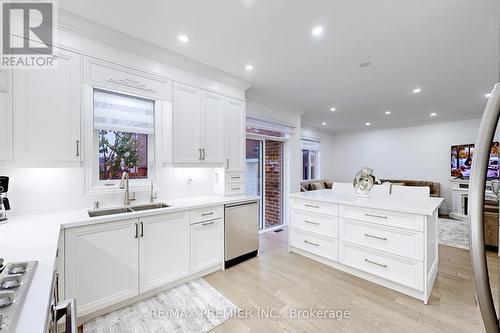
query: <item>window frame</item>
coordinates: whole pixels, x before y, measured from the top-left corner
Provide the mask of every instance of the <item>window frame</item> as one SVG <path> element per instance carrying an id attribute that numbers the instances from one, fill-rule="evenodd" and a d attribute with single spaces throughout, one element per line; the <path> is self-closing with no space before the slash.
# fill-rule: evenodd
<path id="1" fill-rule="evenodd" d="M 303 157 L 304 151 L 308 151 L 308 158 L 307 179 L 303 179 L 304 181 L 307 180 L 321 179 L 320 166 L 320 154 L 321 154 L 320 150 L 306 149 L 301 149 Z M 311 171 L 312 167 L 311 164 L 312 156 L 311 152 L 316 154 L 316 177 L 312 179 Z M 302 158 L 302 172 L 304 169 L 304 162 Z"/>
<path id="2" fill-rule="evenodd" d="M 94 90 L 98 90 L 130 96 L 153 101 L 154 105 L 154 134 L 148 134 L 148 177 L 145 179 L 130 179 L 129 184 L 130 190 L 137 191 L 149 191 L 152 182 L 157 189 L 161 183 L 161 156 L 162 152 L 160 143 L 164 135 L 163 130 L 163 105 L 165 101 L 154 98 L 150 96 L 143 96 L 127 91 L 127 89 L 117 89 L 99 85 L 84 85 L 84 106 L 86 117 L 84 126 L 85 136 L 85 146 L 84 155 L 91 158 L 84 158 L 85 180 L 85 189 L 86 193 L 112 193 L 124 191 L 119 188 L 120 180 L 99 180 L 99 147 L 98 149 L 99 130 L 95 129 L 93 124 Z"/>

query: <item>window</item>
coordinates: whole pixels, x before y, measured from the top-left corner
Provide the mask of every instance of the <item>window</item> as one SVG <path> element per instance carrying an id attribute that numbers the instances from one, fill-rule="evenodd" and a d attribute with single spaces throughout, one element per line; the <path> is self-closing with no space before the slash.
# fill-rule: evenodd
<path id="1" fill-rule="evenodd" d="M 98 172 L 98 182 L 109 184 L 115 180 L 119 180 L 124 172 L 128 172 L 131 180 L 146 180 L 151 178 L 150 157 L 152 153 L 152 137 L 154 133 L 154 101 L 108 91 L 95 89 L 93 94 L 94 100 L 94 141 L 96 146 L 93 151 L 97 156 L 96 172 Z"/>
<path id="2" fill-rule="evenodd" d="M 316 179 L 320 178 L 319 162 L 320 150 L 320 142 L 316 140 L 308 139 L 302 139 L 303 168 L 302 169 L 303 176 L 303 180 L 307 180 Z"/>

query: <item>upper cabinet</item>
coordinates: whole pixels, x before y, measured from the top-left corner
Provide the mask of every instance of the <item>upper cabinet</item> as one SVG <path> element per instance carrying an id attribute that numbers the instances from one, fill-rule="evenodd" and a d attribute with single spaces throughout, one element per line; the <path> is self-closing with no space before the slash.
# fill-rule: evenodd
<path id="1" fill-rule="evenodd" d="M 245 103 L 241 101 L 232 99 L 227 99 L 225 103 L 225 153 L 226 159 L 225 164 L 226 171 L 245 171 L 246 128 L 245 130 L 246 122 L 246 114 Z"/>
<path id="2" fill-rule="evenodd" d="M 175 83 L 174 88 L 173 119 L 173 162 L 183 164 L 222 164 L 224 160 L 224 101 L 222 97 L 218 95 L 209 93 L 183 84 Z"/>
<path id="3" fill-rule="evenodd" d="M 81 158 L 80 123 L 81 93 L 81 56 L 71 52 L 56 49 L 57 67 L 53 69 L 13 70 L 12 89 L 13 131 L 14 139 L 14 159 L 22 161 L 78 162 Z"/>
<path id="4" fill-rule="evenodd" d="M 11 72 L 10 70 L 0 69 L 0 143 L 0 161 L 7 161 L 12 159 L 12 120 L 11 97 L 11 93 L 9 87 L 10 78 Z"/>

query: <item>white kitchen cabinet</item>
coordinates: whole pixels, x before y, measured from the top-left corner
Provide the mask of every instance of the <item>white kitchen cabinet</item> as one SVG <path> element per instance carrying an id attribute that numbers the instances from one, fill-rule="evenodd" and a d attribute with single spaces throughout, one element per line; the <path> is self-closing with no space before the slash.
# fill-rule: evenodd
<path id="1" fill-rule="evenodd" d="M 232 99 L 227 99 L 225 103 L 225 131 L 226 137 L 225 139 L 226 171 L 244 171 L 245 169 L 246 130 L 246 117 L 245 104 L 244 102 Z"/>
<path id="2" fill-rule="evenodd" d="M 144 292 L 169 283 L 188 275 L 189 273 L 189 243 L 190 231 L 189 212 L 184 212 L 180 213 L 161 215 L 139 218 L 139 270 L 140 292 Z"/>
<path id="3" fill-rule="evenodd" d="M 2 143 L 0 146 L 0 161 L 12 160 L 12 120 L 11 95 L 10 91 L 9 86 L 10 79 L 12 74 L 10 70 L 0 69 L 0 142 Z"/>
<path id="4" fill-rule="evenodd" d="M 202 96 L 202 141 L 203 157 L 202 159 L 204 163 L 224 163 L 224 101 L 222 96 L 206 92 L 204 92 Z"/>
<path id="5" fill-rule="evenodd" d="M 53 69 L 47 69 L 17 70 L 13 71 L 12 89 L 13 95 L 12 103 L 13 113 L 14 159 L 20 161 L 55 162 L 79 162 L 81 154 L 80 123 L 81 91 L 82 87 L 81 74 L 81 56 L 72 52 L 60 50 L 54 50 L 57 57 L 57 67 Z"/>
<path id="6" fill-rule="evenodd" d="M 173 141 L 173 155 L 174 163 L 184 163 L 193 164 L 200 163 L 202 158 L 201 144 L 202 138 L 202 123 L 201 100 L 201 91 L 195 88 L 176 83 L 174 85 L 173 127 L 174 136 Z"/>
<path id="7" fill-rule="evenodd" d="M 224 161 L 224 128 L 225 119 L 224 106 L 224 100 L 222 96 L 181 84 L 175 82 L 174 88 L 173 123 L 173 157 L 174 163 L 185 164 L 222 164 Z"/>
<path id="8" fill-rule="evenodd" d="M 75 297 L 78 301 L 78 315 L 81 316 L 101 309 L 137 295 L 138 291 L 138 240 L 135 236 L 135 226 L 138 219 L 128 219 L 122 221 L 65 229 L 65 248 L 64 254 L 65 268 L 64 273 L 65 293 L 65 298 Z"/>
<path id="9" fill-rule="evenodd" d="M 191 270 L 193 273 L 207 269 L 223 262 L 224 224 L 222 219 L 201 222 L 191 225 Z"/>

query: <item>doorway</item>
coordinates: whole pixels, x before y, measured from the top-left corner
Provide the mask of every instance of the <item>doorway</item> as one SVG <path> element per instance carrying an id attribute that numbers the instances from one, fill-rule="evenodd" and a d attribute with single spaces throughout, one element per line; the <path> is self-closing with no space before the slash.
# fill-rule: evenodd
<path id="1" fill-rule="evenodd" d="M 246 145 L 246 184 L 247 194 L 261 197 L 259 210 L 260 218 L 260 230 L 277 227 L 283 224 L 284 216 L 284 175 L 285 153 L 285 141 L 262 138 L 253 138 L 247 138 Z"/>

